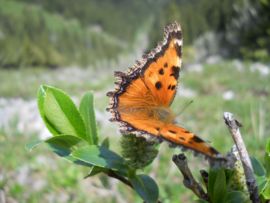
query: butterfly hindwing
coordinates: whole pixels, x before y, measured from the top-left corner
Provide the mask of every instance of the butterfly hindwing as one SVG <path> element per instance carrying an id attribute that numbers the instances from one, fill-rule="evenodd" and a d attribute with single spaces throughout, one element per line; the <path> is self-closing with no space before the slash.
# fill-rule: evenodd
<path id="1" fill-rule="evenodd" d="M 209 157 L 215 157 L 217 158 L 221 156 L 220 153 L 199 137 L 197 136 L 193 133 L 183 128 L 173 124 L 165 124 L 161 130 L 160 128 L 160 136 L 166 140 L 174 144 L 183 146 L 183 147 L 191 149 L 195 151 L 196 152 L 204 154 Z"/>
<path id="2" fill-rule="evenodd" d="M 152 117 L 147 116 L 147 113 L 139 112 L 133 114 L 125 113 L 122 114 L 122 119 L 129 123 L 132 123 L 132 126 L 138 131 L 150 134 L 156 138 L 165 140 L 175 145 L 178 145 L 183 147 L 205 155 L 208 157 L 216 158 L 220 157 L 220 153 L 199 137 L 193 133 L 185 129 L 174 124 L 168 124 L 159 120 L 156 120 Z"/>

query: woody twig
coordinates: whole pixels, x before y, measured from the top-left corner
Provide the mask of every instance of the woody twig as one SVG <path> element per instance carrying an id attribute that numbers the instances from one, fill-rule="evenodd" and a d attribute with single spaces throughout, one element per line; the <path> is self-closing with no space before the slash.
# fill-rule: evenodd
<path id="1" fill-rule="evenodd" d="M 188 166 L 186 157 L 184 154 L 180 154 L 178 155 L 174 155 L 172 159 L 182 174 L 184 178 L 183 180 L 183 184 L 188 188 L 194 192 L 198 197 L 207 201 L 208 200 L 208 196 L 207 195 L 204 191 L 202 187 L 194 178 Z"/>
<path id="2" fill-rule="evenodd" d="M 240 131 L 241 123 L 234 118 L 233 114 L 228 112 L 224 112 L 224 118 L 225 122 L 228 127 L 236 146 L 239 153 L 240 159 L 242 163 L 244 170 L 246 181 L 250 196 L 250 200 L 254 203 L 260 203 L 258 189 L 254 175 L 253 170 L 249 156 L 243 140 Z"/>
<path id="3" fill-rule="evenodd" d="M 208 186 L 208 180 L 209 176 L 208 178 L 208 172 L 204 170 L 200 170 L 200 172 L 203 182 L 206 187 Z"/>

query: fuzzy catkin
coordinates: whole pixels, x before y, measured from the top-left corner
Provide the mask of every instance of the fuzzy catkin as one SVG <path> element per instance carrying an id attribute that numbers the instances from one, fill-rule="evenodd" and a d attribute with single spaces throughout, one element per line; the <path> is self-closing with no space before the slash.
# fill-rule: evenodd
<path id="1" fill-rule="evenodd" d="M 145 167 L 151 163 L 154 160 L 158 153 L 157 146 L 157 144 L 152 142 L 147 141 L 145 138 L 141 137 L 136 137 L 135 135 L 129 134 L 130 135 L 126 135 L 122 136 L 121 141 L 121 150 L 122 155 L 126 160 L 129 166 L 135 169 L 141 169 Z"/>

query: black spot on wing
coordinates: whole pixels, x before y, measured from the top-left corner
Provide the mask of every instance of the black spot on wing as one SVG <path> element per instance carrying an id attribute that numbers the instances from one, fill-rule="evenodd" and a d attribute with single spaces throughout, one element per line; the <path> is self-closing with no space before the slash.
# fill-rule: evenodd
<path id="1" fill-rule="evenodd" d="M 155 83 L 156 90 L 157 88 L 158 90 L 162 88 L 162 83 L 159 81 Z"/>
<path id="2" fill-rule="evenodd" d="M 164 67 L 167 68 L 168 67 L 168 63 L 166 63 L 168 62 L 164 63 Z"/>
<path id="3" fill-rule="evenodd" d="M 171 85 L 170 86 L 169 84 L 168 89 L 171 89 Z"/>
<path id="4" fill-rule="evenodd" d="M 183 137 L 179 137 L 180 140 L 185 141 L 185 138 Z"/>
<path id="5" fill-rule="evenodd" d="M 175 38 L 181 40 L 182 38 L 182 32 L 180 31 L 175 31 L 177 32 L 172 32 L 169 34 L 169 38 L 172 38 L 170 39 Z"/>
<path id="6" fill-rule="evenodd" d="M 176 134 L 176 131 L 170 130 L 168 131 L 171 132 L 169 133 Z"/>
<path id="7" fill-rule="evenodd" d="M 173 72 L 169 75 L 172 76 L 177 80 L 179 76 L 180 68 L 181 67 L 176 66 L 172 66 L 171 71 Z"/>
<path id="8" fill-rule="evenodd" d="M 209 147 L 209 151 L 213 154 L 219 154 L 219 152 L 215 149 L 213 147 Z"/>
<path id="9" fill-rule="evenodd" d="M 172 85 L 171 88 L 171 90 L 174 90 L 176 86 L 174 85 Z"/>
<path id="10" fill-rule="evenodd" d="M 195 142 L 197 143 L 201 143 L 205 141 L 198 137 L 199 136 L 194 135 L 191 139 Z"/>
<path id="11" fill-rule="evenodd" d="M 164 75 L 164 71 L 162 67 L 159 71 L 160 76 L 161 75 Z"/>
<path id="12" fill-rule="evenodd" d="M 177 44 L 175 44 L 175 47 L 178 57 L 182 57 L 182 46 L 180 46 Z"/>

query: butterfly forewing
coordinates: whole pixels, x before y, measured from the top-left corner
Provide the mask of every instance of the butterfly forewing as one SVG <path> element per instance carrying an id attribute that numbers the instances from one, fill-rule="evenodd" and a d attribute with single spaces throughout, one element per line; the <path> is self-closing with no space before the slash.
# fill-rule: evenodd
<path id="1" fill-rule="evenodd" d="M 169 106 L 174 98 L 176 91 L 181 63 L 182 45 L 181 32 L 180 28 L 175 30 L 171 33 L 169 32 L 165 39 L 166 43 L 161 47 L 161 51 L 154 55 L 153 59 L 150 59 L 142 69 L 142 76 L 144 81 L 146 85 L 150 90 L 152 94 L 156 99 L 158 105 L 165 106 Z"/>
<path id="2" fill-rule="evenodd" d="M 192 133 L 174 124 L 172 119 L 173 115 L 169 107 L 175 96 L 182 59 L 182 35 L 180 26 L 175 22 L 165 28 L 164 40 L 153 50 L 141 60 L 136 63 L 127 73 L 116 72 L 117 81 L 115 91 L 107 93 L 111 100 L 108 110 L 114 115 L 112 120 L 119 121 L 121 128 L 121 132 L 126 133 L 132 133 L 142 135 L 148 135 L 166 140 L 176 145 L 182 146 L 205 155 L 212 158 L 219 158 L 220 154 L 213 148 L 201 139 Z"/>

